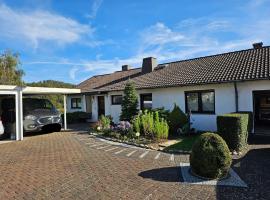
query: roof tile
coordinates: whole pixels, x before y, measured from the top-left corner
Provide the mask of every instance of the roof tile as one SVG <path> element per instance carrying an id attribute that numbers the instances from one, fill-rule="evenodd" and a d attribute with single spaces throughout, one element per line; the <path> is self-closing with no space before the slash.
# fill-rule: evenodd
<path id="1" fill-rule="evenodd" d="M 270 47 L 263 47 L 259 49 L 250 49 L 203 57 L 180 61 L 162 64 L 158 65 L 158 70 L 145 74 L 141 74 L 141 68 L 133 69 L 126 71 L 121 71 L 110 74 L 98 76 L 95 76 L 85 81 L 77 86 L 85 92 L 101 91 L 122 90 L 128 80 L 133 81 L 137 89 L 164 87 L 181 86 L 199 84 L 206 84 L 222 82 L 227 82 L 251 80 L 270 79 Z M 165 65 L 166 64 L 166 67 L 161 67 Z"/>

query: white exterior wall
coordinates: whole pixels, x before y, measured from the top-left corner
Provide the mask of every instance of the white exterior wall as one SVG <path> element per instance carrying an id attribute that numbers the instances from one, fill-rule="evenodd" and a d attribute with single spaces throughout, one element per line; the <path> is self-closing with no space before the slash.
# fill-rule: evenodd
<path id="1" fill-rule="evenodd" d="M 155 89 L 139 90 L 137 91 L 139 96 L 144 93 L 152 93 L 152 107 L 157 108 L 164 107 L 165 109 L 172 110 L 175 102 L 185 113 L 185 91 L 204 90 L 215 90 L 215 114 L 193 114 L 191 119 L 193 124 L 193 127 L 199 130 L 216 131 L 216 117 L 217 115 L 231 112 L 235 112 L 235 103 L 234 88 L 233 84 L 210 84 L 212 85 L 192 86 L 185 87 L 163 88 Z M 110 105 L 108 108 L 108 114 L 110 113 L 114 120 L 114 122 L 119 122 L 119 116 L 121 112 L 121 105 L 111 105 L 110 101 Z M 110 92 L 109 95 L 111 100 L 111 95 L 115 95 L 124 94 L 121 92 Z"/>
<path id="2" fill-rule="evenodd" d="M 156 89 L 138 90 L 138 95 L 145 93 L 152 93 L 153 108 L 158 108 L 163 107 L 166 109 L 172 110 L 174 103 L 180 106 L 180 107 L 185 113 L 185 91 L 204 90 L 215 90 L 215 114 L 192 114 L 192 126 L 198 130 L 211 131 L 216 131 L 216 116 L 219 115 L 236 111 L 235 102 L 235 91 L 233 83 L 222 84 L 215 84 L 192 86 L 183 87 L 163 88 Z M 270 90 L 270 80 L 265 80 L 261 81 L 237 82 L 238 92 L 239 111 L 253 111 L 253 91 Z M 121 111 L 121 105 L 111 105 L 111 95 L 123 95 L 123 91 L 119 91 L 115 92 L 109 92 L 105 97 L 105 115 L 112 115 L 114 122 L 119 122 L 119 118 Z M 97 96 L 94 95 L 92 105 L 92 120 L 97 122 L 98 118 L 98 113 Z"/>
<path id="3" fill-rule="evenodd" d="M 216 131 L 216 116 L 218 115 L 235 111 L 235 102 L 234 89 L 233 84 L 213 84 L 211 85 L 193 86 L 185 87 L 167 88 L 157 90 L 151 94 L 153 94 L 152 100 L 153 98 L 153 108 L 163 107 L 166 109 L 172 110 L 175 102 L 185 113 L 185 91 L 206 90 L 215 90 L 215 114 L 192 114 L 191 118 L 192 126 L 198 130 L 211 131 Z"/>
<path id="4" fill-rule="evenodd" d="M 67 112 L 70 113 L 79 111 L 86 112 L 86 104 L 85 100 L 84 95 L 68 95 L 67 98 Z M 76 109 L 71 107 L 71 99 L 74 98 L 81 98 L 81 109 L 76 108 Z"/>
<path id="5" fill-rule="evenodd" d="M 239 103 L 239 111 L 253 111 L 253 91 L 257 91 L 268 90 L 270 91 L 270 80 L 264 80 L 262 81 L 257 81 L 241 82 L 236 85 L 238 85 Z"/>
<path id="6" fill-rule="evenodd" d="M 111 92 L 107 95 L 109 96 L 108 99 L 108 108 L 107 106 L 108 110 L 107 108 L 109 115 L 111 115 L 113 119 L 113 120 L 115 123 L 119 122 L 119 118 L 121 113 L 121 105 L 112 105 L 111 98 L 112 95 L 123 95 L 123 92 Z"/>

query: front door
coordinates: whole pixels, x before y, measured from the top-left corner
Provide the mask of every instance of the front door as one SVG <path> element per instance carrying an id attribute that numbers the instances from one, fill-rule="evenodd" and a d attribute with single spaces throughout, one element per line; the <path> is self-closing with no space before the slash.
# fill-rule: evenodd
<path id="1" fill-rule="evenodd" d="M 99 118 L 101 115 L 105 115 L 105 103 L 104 96 L 98 96 L 98 114 Z"/>

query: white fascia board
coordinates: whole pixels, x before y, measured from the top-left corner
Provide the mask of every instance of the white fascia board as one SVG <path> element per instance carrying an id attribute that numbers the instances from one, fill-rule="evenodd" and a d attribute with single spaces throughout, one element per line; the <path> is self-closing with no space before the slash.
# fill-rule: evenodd
<path id="1" fill-rule="evenodd" d="M 81 90 L 79 89 L 61 88 L 56 88 L 40 87 L 22 87 L 22 90 L 23 94 L 80 94 L 81 92 Z"/>

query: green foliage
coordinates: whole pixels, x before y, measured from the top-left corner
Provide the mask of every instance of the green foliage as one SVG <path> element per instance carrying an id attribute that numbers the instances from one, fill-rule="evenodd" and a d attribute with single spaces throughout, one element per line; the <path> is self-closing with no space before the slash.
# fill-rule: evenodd
<path id="1" fill-rule="evenodd" d="M 99 124 L 102 130 L 106 130 L 110 129 L 111 119 L 112 118 L 102 115 L 101 116 L 99 120 Z"/>
<path id="2" fill-rule="evenodd" d="M 122 100 L 121 111 L 122 111 L 120 117 L 121 121 L 131 121 L 132 118 L 137 115 L 138 111 L 138 98 L 136 90 L 134 85 L 132 82 L 128 82 L 125 87 L 124 91 L 123 102 Z"/>
<path id="3" fill-rule="evenodd" d="M 159 116 L 159 112 L 156 111 L 154 114 L 154 134 L 155 136 L 158 140 L 163 139 L 167 139 L 168 137 L 169 129 L 169 125 L 168 127 L 167 121 L 165 121 L 162 117 L 160 120 Z"/>
<path id="4" fill-rule="evenodd" d="M 85 112 L 74 112 L 72 113 L 67 113 L 67 123 L 69 124 L 76 123 L 85 122 L 87 118 L 88 119 L 89 118 L 89 114 Z M 64 116 L 62 113 L 62 118 L 64 121 Z"/>
<path id="5" fill-rule="evenodd" d="M 252 133 L 254 124 L 253 123 L 253 112 L 249 111 L 240 111 L 236 113 L 243 114 L 248 114 L 249 115 L 248 119 L 249 117 L 248 122 L 248 133 Z"/>
<path id="6" fill-rule="evenodd" d="M 31 83 L 27 83 L 27 86 L 38 87 L 49 87 L 66 88 L 74 88 L 75 86 L 73 84 L 61 82 L 62 81 L 46 80 L 44 81 L 35 82 Z M 41 98 L 49 99 L 56 108 L 62 112 L 63 112 L 63 104 L 64 106 L 63 99 L 63 95 L 39 95 L 40 99 Z"/>
<path id="7" fill-rule="evenodd" d="M 29 83 L 27 83 L 27 86 L 38 87 L 49 87 L 64 88 L 75 88 L 75 85 L 72 84 L 59 81 L 51 80 L 46 80 L 42 81 Z"/>
<path id="8" fill-rule="evenodd" d="M 142 131 L 143 132 L 145 136 L 149 136 L 152 137 L 154 136 L 153 131 L 154 133 L 154 122 L 153 115 L 152 113 L 147 111 L 146 109 L 144 112 L 145 113 L 141 115 Z"/>
<path id="9" fill-rule="evenodd" d="M 190 156 L 190 163 L 192 171 L 195 174 L 203 177 L 212 179 L 221 178 L 227 175 L 230 168 L 232 162 L 232 158 L 228 147 L 225 141 L 218 135 L 214 133 L 204 133 L 196 140 L 192 148 L 192 152 Z"/>
<path id="10" fill-rule="evenodd" d="M 10 51 L 6 51 L 0 55 L 0 84 L 11 85 L 23 85 L 22 76 L 23 78 L 24 73 L 22 69 L 19 69 L 20 62 L 19 59 L 19 55 L 17 54 L 15 54 Z"/>
<path id="11" fill-rule="evenodd" d="M 217 131 L 220 136 L 224 139 L 231 150 L 240 151 L 247 146 L 248 133 L 248 129 L 249 115 L 247 114 L 241 114 L 237 113 L 235 114 L 227 114 L 219 116 L 217 116 Z"/>
<path id="12" fill-rule="evenodd" d="M 149 138 L 158 139 L 167 139 L 168 137 L 169 127 L 167 123 L 167 121 L 162 118 L 159 117 L 159 113 L 157 111 L 155 112 L 150 112 L 146 110 L 141 114 L 139 115 L 132 121 L 135 132 L 139 132 L 143 135 Z"/>
<path id="13" fill-rule="evenodd" d="M 141 130 L 141 122 L 139 114 L 138 116 L 133 119 L 132 122 L 134 129 L 134 130 L 137 134 L 138 131 L 140 134 Z"/>
<path id="14" fill-rule="evenodd" d="M 188 123 L 188 119 L 185 113 L 182 111 L 178 105 L 174 104 L 174 107 L 170 114 L 169 113 L 168 120 L 170 130 L 170 134 L 174 135 L 178 133 L 177 132 L 178 129 L 183 127 L 184 125 Z"/>
<path id="15" fill-rule="evenodd" d="M 157 108 L 149 110 L 152 112 L 156 112 L 156 110 L 159 114 L 159 117 L 164 119 L 164 120 L 168 121 L 168 118 L 170 114 L 170 111 L 165 109 L 164 107 L 160 107 L 162 108 Z"/>

